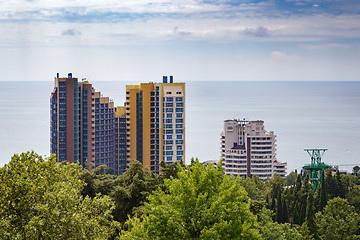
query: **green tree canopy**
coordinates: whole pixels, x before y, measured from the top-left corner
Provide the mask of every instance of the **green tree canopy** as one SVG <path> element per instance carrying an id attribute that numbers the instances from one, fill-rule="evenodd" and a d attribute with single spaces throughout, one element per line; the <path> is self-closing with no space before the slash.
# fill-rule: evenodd
<path id="1" fill-rule="evenodd" d="M 241 178 L 241 184 L 245 189 L 248 194 L 249 197 L 253 200 L 259 201 L 263 201 L 266 200 L 266 196 L 268 196 L 268 188 L 267 190 L 265 183 L 256 175 L 252 175 L 254 176 L 243 178 Z"/>
<path id="2" fill-rule="evenodd" d="M 353 187 L 349 193 L 348 196 L 349 203 L 355 207 L 358 213 L 359 211 L 360 213 L 360 185 L 357 185 Z"/>
<path id="3" fill-rule="evenodd" d="M 165 179 L 166 192 L 160 189 L 149 196 L 149 203 L 145 204 L 144 214 L 142 220 L 135 217 L 127 221 L 128 230 L 121 233 L 121 239 L 259 239 L 260 235 L 258 229 L 256 218 L 251 212 L 246 191 L 240 184 L 240 179 L 224 175 L 223 170 L 220 166 L 216 169 L 211 165 L 207 167 L 197 161 L 185 170 L 181 168 L 178 174 L 178 178 L 169 179 Z"/>
<path id="4" fill-rule="evenodd" d="M 333 240 L 342 239 L 356 239 L 355 236 L 359 231 L 360 215 L 355 212 L 355 208 L 349 204 L 347 200 L 337 197 L 328 201 L 327 205 L 322 212 L 316 213 L 316 220 L 317 230 L 318 234 L 321 239 Z"/>
<path id="5" fill-rule="evenodd" d="M 303 240 L 308 238 L 304 237 L 303 237 L 296 227 L 291 227 L 290 223 L 279 224 L 278 222 L 274 222 L 272 219 L 271 215 L 273 214 L 271 210 L 264 208 L 263 208 L 261 212 L 258 214 L 258 218 L 260 225 L 260 232 L 262 236 L 262 239 L 267 240 Z"/>
<path id="6" fill-rule="evenodd" d="M 114 218 L 121 223 L 125 223 L 129 215 L 133 216 L 135 212 L 139 212 L 140 207 L 140 211 L 145 201 L 146 203 L 146 198 L 156 187 L 161 185 L 159 176 L 151 172 L 146 169 L 144 171 L 142 164 L 136 160 L 132 160 L 128 168 L 123 175 L 119 175 L 115 182 L 115 186 L 113 190 L 110 195 L 115 201 Z"/>
<path id="7" fill-rule="evenodd" d="M 81 170 L 81 166 L 74 164 L 61 164 L 57 163 L 54 156 L 45 159 L 33 152 L 27 152 L 20 155 L 14 155 L 9 163 L 0 169 L 0 239 L 107 239 L 112 233 L 114 228 L 111 213 L 111 209 L 113 204 L 109 197 L 103 197 L 97 196 L 92 199 L 88 197 L 83 198 L 81 193 L 84 183 L 80 178 Z"/>
<path id="8" fill-rule="evenodd" d="M 353 169 L 353 174 L 357 176 L 359 176 L 360 174 L 360 167 L 358 166 L 354 166 Z"/>
<path id="9" fill-rule="evenodd" d="M 291 186 L 294 185 L 295 182 L 297 178 L 297 173 L 293 172 L 292 172 L 286 176 L 286 184 L 287 186 Z"/>
<path id="10" fill-rule="evenodd" d="M 283 191 L 282 190 L 284 186 L 285 181 L 283 177 L 282 177 L 276 173 L 275 174 L 272 179 L 268 178 L 268 181 L 266 183 L 269 189 L 271 189 L 271 197 L 273 198 L 277 198 L 279 191 Z"/>

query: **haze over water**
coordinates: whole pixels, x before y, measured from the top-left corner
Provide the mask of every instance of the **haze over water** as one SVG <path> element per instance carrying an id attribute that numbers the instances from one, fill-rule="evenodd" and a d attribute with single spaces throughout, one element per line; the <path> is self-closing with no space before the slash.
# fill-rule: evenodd
<path id="1" fill-rule="evenodd" d="M 191 157 L 198 157 L 201 161 L 219 159 L 220 155 L 220 133 L 223 128 L 223 121 L 227 119 L 242 118 L 249 120 L 264 120 L 265 130 L 274 131 L 277 136 L 277 160 L 288 163 L 288 172 L 300 168 L 311 161 L 304 148 L 329 148 L 323 159 L 327 164 L 339 165 L 341 169 L 351 170 L 354 164 L 360 165 L 360 158 L 358 152 L 358 147 L 360 143 L 360 82 L 219 82 L 210 82 L 195 81 L 186 83 L 186 162 L 189 163 Z M 31 150 L 43 155 L 49 155 L 49 97 L 53 87 L 53 82 L 0 82 L 0 167 L 8 162 L 13 154 Z M 113 99 L 116 105 L 123 105 L 125 98 L 125 84 L 135 84 L 135 82 L 99 81 L 91 81 L 96 90 Z"/>

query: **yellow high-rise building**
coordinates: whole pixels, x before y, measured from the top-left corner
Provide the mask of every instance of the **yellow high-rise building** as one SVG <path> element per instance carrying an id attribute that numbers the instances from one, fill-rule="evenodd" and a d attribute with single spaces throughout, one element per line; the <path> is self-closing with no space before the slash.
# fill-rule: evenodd
<path id="1" fill-rule="evenodd" d="M 134 159 L 142 162 L 143 166 L 154 172 L 159 173 L 159 165 L 162 160 L 168 164 L 178 161 L 184 161 L 185 153 L 185 83 L 174 83 L 171 75 L 169 79 L 164 75 L 162 83 L 142 83 L 139 85 L 126 85 L 126 92 L 125 112 L 126 116 L 126 155 L 127 163 Z"/>

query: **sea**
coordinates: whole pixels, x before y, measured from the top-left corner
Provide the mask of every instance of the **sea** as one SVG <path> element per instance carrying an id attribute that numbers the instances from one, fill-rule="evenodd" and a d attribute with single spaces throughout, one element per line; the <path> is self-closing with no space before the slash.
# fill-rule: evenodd
<path id="1" fill-rule="evenodd" d="M 277 161 L 287 162 L 288 173 L 295 170 L 299 172 L 304 165 L 310 163 L 310 156 L 303 149 L 310 148 L 323 148 L 328 149 L 322 158 L 323 162 L 351 172 L 353 166 L 360 164 L 360 82 L 318 82 L 314 81 L 294 82 L 275 81 L 271 82 L 221 81 L 194 81 L 186 83 L 186 133 L 186 164 L 192 157 L 197 158 L 201 161 L 220 159 L 220 134 L 223 130 L 224 120 L 231 119 L 264 120 L 265 131 L 274 131 L 277 136 Z M 49 104 L 50 94 L 54 86 L 52 81 L 42 81 L 34 82 L 24 81 L 12 82 L 0 81 L 0 168 L 8 163 L 14 154 L 33 150 L 39 154 L 49 156 L 50 129 L 49 124 L 50 109 Z M 113 99 L 116 105 L 123 105 L 125 98 L 125 85 L 130 84 L 138 84 L 138 82 L 102 81 L 91 82 L 96 90 Z"/>

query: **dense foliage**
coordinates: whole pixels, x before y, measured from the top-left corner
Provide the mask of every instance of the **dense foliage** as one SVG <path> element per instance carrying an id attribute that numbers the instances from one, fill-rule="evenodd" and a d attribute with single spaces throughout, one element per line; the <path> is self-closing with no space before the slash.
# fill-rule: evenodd
<path id="1" fill-rule="evenodd" d="M 53 156 L 46 160 L 31 151 L 20 155 L 14 155 L 9 163 L 0 169 L 0 239 L 105 239 L 110 237 L 113 232 L 116 222 L 113 222 L 111 212 L 113 203 L 109 196 L 82 197 L 81 192 L 84 186 L 84 182 L 80 178 L 82 172 L 79 166 L 74 164 L 58 164 Z"/>
<path id="2" fill-rule="evenodd" d="M 293 171 L 286 179 L 276 175 L 264 183 L 256 175 L 248 178 L 236 178 L 224 175 L 222 167 L 215 168 L 211 164 L 207 168 L 197 160 L 192 160 L 190 165 L 186 166 L 180 163 L 171 165 L 161 164 L 163 174 L 157 175 L 143 168 L 141 163 L 133 160 L 124 175 L 116 176 L 104 164 L 93 171 L 82 169 L 76 164 L 58 164 L 53 157 L 45 159 L 32 152 L 14 155 L 9 163 L 0 169 L 0 239 L 270 239 L 360 239 L 360 180 L 359 167 L 355 167 L 352 175 L 344 175 L 326 170 L 322 183 L 315 192 L 307 176 L 303 177 Z"/>
<path id="3" fill-rule="evenodd" d="M 239 178 L 235 179 L 231 176 L 223 175 L 223 168 L 208 168 L 198 162 L 187 168 L 187 172 L 182 168 L 179 169 L 178 178 L 165 180 L 165 190 L 160 189 L 153 193 L 149 198 L 149 203 L 145 203 L 144 213 L 141 220 L 138 218 L 129 219 L 127 223 L 129 230 L 122 232 L 122 239 L 260 239 L 256 218 L 251 212 L 249 201 L 245 189 L 241 186 Z"/>

